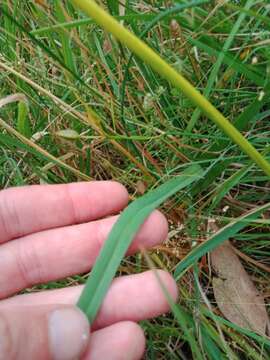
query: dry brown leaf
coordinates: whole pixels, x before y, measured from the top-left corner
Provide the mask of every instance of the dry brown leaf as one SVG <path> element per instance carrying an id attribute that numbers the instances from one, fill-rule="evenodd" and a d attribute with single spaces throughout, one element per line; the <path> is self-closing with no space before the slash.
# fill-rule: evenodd
<path id="1" fill-rule="evenodd" d="M 245 270 L 234 250 L 233 246 L 228 241 L 223 244 L 210 253 L 211 262 L 214 272 L 213 285 L 214 295 L 219 308 L 225 317 L 232 322 L 244 328 L 254 331 L 266 336 L 269 328 L 269 320 L 263 297 L 261 296 Z"/>

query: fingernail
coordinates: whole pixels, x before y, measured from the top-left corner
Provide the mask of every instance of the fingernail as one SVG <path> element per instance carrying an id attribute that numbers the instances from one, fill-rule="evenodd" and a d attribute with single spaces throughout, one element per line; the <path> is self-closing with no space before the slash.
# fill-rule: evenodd
<path id="1" fill-rule="evenodd" d="M 77 308 L 70 307 L 54 310 L 49 316 L 48 324 L 49 334 L 49 344 L 52 360 L 74 360 L 79 359 L 86 349 L 89 339 L 89 324 L 86 316 Z"/>

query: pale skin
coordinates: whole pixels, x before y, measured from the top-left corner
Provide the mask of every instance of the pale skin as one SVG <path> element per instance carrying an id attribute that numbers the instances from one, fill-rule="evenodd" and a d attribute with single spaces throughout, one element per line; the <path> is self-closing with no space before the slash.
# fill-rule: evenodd
<path id="1" fill-rule="evenodd" d="M 95 322 L 89 326 L 84 316 L 75 306 L 83 286 L 76 286 L 21 295 L 14 295 L 19 291 L 37 284 L 44 283 L 89 271 L 101 247 L 117 218 L 117 214 L 128 204 L 128 194 L 125 188 L 117 182 L 106 181 L 60 185 L 31 186 L 4 190 L 0 192 L 0 340 L 0 359 L 20 360 L 29 359 L 52 360 L 70 360 L 74 359 L 93 360 L 107 359 L 114 360 L 134 360 L 141 359 L 145 350 L 145 337 L 137 322 L 157 316 L 169 310 L 167 302 L 153 272 L 149 271 L 139 274 L 124 276 L 115 279 L 105 299 Z M 159 244 L 166 239 L 168 228 L 166 218 L 158 211 L 154 211 L 142 226 L 128 252 L 132 254 L 142 247 L 147 249 Z M 160 277 L 174 300 L 177 296 L 177 287 L 171 276 L 163 271 L 159 271 Z M 51 325 L 59 322 L 59 314 L 69 316 L 59 332 Z"/>

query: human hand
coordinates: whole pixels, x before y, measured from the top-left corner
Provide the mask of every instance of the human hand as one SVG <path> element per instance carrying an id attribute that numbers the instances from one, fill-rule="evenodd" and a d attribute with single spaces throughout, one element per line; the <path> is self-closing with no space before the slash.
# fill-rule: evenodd
<path id="1" fill-rule="evenodd" d="M 96 320 L 91 326 L 91 334 L 88 322 L 84 315 L 75 305 L 82 290 L 82 285 L 9 297 L 17 292 L 33 285 L 47 282 L 88 271 L 93 264 L 100 249 L 118 216 L 111 216 L 127 206 L 128 194 L 124 187 L 116 182 L 101 182 L 79 183 L 60 185 L 31 186 L 4 190 L 0 192 L 0 262 L 1 266 L 0 279 L 0 310 L 0 360 L 26 359 L 53 360 L 71 360 L 81 358 L 85 360 L 122 360 L 140 359 L 143 355 L 145 343 L 143 332 L 135 322 L 152 317 L 168 311 L 169 307 L 153 273 L 149 271 L 139 274 L 125 276 L 115 279 L 105 298 Z M 160 212 L 154 211 L 141 228 L 128 252 L 133 253 L 141 246 L 148 248 L 158 244 L 167 237 L 167 221 Z M 173 298 L 177 296 L 176 285 L 170 275 L 160 270 L 159 275 Z"/>

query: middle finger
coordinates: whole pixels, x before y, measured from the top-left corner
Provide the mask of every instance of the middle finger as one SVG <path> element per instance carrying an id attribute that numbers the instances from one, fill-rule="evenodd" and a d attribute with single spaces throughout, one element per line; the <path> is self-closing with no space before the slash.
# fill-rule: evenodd
<path id="1" fill-rule="evenodd" d="M 30 286 L 66 277 L 72 275 L 88 271 L 95 261 L 101 247 L 118 217 L 113 217 L 88 223 L 49 230 L 26 236 L 8 243 L 3 244 L 0 248 L 0 259 L 1 267 L 6 270 L 0 273 L 0 298 L 6 297 L 18 291 Z M 130 253 L 134 252 L 141 246 L 148 248 L 158 244 L 166 238 L 167 232 L 167 222 L 164 216 L 159 212 L 155 210 L 149 217 L 142 226 L 128 252 Z M 6 280 L 11 278 L 11 282 Z"/>

